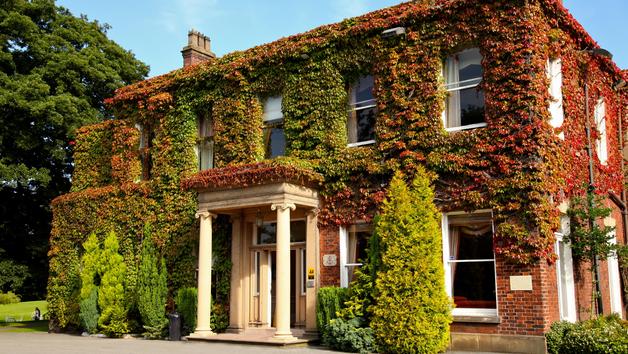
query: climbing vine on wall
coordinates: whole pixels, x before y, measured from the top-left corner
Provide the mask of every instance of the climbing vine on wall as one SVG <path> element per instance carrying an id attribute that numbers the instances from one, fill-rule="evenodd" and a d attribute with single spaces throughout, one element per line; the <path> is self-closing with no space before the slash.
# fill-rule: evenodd
<path id="1" fill-rule="evenodd" d="M 171 270 L 170 290 L 194 284 L 195 194 L 180 185 L 197 171 L 194 153 L 198 115 L 209 115 L 214 124 L 215 166 L 227 169 L 203 172 L 188 181 L 223 181 L 263 160 L 262 103 L 267 96 L 282 95 L 288 162 L 322 175 L 319 226 L 347 225 L 358 220 L 370 220 L 377 211 L 394 169 L 402 169 L 410 177 L 420 164 L 434 176 L 435 201 L 442 211 L 492 209 L 496 226 L 495 251 L 511 261 L 525 264 L 553 259 L 553 231 L 559 226 L 555 202 L 582 192 L 577 188 L 585 178 L 583 69 L 587 55 L 576 51 L 597 45 L 555 0 L 478 1 L 466 0 L 444 0 L 433 2 L 408 2 L 212 60 L 122 88 L 109 102 L 123 122 L 82 128 L 76 146 L 75 192 L 54 201 L 55 220 L 51 241 L 51 273 L 49 293 L 61 326 L 72 316 L 66 309 L 72 292 L 58 281 L 69 276 L 77 256 L 73 244 L 95 229 L 114 227 L 120 237 L 124 255 L 124 237 L 135 242 L 145 219 L 153 224 Z M 441 119 L 446 94 L 440 74 L 444 58 L 467 47 L 478 47 L 483 57 L 483 82 L 486 106 L 484 128 L 449 133 L 444 129 Z M 347 90 L 358 77 L 371 73 L 375 78 L 374 95 L 377 101 L 376 145 L 353 148 L 346 147 Z M 586 78 L 591 88 L 591 102 L 607 96 L 607 121 L 615 122 L 617 107 L 609 88 L 619 70 L 609 60 L 586 60 Z M 545 73 L 547 58 L 562 57 L 565 122 L 559 130 L 550 127 L 548 80 Z M 135 122 L 151 128 L 154 134 L 150 154 L 154 162 L 150 180 L 135 183 L 139 165 L 133 162 L 138 140 Z M 620 189 L 619 155 L 611 150 L 607 166 L 595 161 L 599 190 Z M 380 38 L 381 30 L 404 25 L 407 34 L 391 38 Z M 616 124 L 606 124 L 610 144 L 616 144 Z M 114 134 L 106 132 L 115 125 Z M 562 131 L 565 142 L 557 136 Z"/>

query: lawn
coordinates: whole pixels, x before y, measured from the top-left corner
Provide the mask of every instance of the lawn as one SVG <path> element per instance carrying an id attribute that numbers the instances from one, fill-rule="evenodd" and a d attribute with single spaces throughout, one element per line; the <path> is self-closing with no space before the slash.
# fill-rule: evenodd
<path id="1" fill-rule="evenodd" d="M 28 321 L 32 321 L 32 315 L 36 307 L 40 309 L 42 316 L 47 313 L 47 304 L 45 300 L 38 301 L 31 301 L 23 302 L 12 304 L 0 305 L 0 322 L 11 322 L 15 321 L 17 322 Z"/>

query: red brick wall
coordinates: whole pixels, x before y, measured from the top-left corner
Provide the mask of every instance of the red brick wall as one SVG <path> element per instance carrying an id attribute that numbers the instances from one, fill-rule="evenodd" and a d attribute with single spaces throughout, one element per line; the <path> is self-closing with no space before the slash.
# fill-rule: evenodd
<path id="1" fill-rule="evenodd" d="M 590 266 L 589 262 L 578 261 L 574 259 L 574 267 L 576 286 L 577 308 L 579 316 L 579 320 L 584 320 L 591 317 L 591 300 L 592 296 L 591 289 L 592 288 Z M 610 285 L 608 271 L 608 265 L 606 261 L 599 261 L 599 273 L 600 289 L 604 314 L 610 314 L 611 310 L 610 297 Z M 612 209 L 611 217 L 615 219 L 616 223 L 616 227 L 615 232 L 618 243 L 624 244 L 623 235 L 623 225 L 621 212 L 617 206 L 613 204 L 611 200 L 607 199 L 604 204 Z M 626 314 L 624 309 L 624 317 Z"/>
<path id="2" fill-rule="evenodd" d="M 340 270 L 339 241 L 339 227 L 323 227 L 319 226 L 320 254 L 319 265 L 320 263 L 320 286 L 340 286 Z M 328 267 L 323 264 L 323 255 L 333 254 L 336 255 L 337 261 L 336 266 Z"/>

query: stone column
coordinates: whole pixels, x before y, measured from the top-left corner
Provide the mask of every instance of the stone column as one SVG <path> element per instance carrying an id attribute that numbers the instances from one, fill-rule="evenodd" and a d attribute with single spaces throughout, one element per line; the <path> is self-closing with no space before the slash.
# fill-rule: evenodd
<path id="1" fill-rule="evenodd" d="M 306 277 L 309 277 L 309 270 L 313 269 L 315 273 L 315 280 L 306 280 L 307 287 L 306 290 L 306 335 L 315 337 L 318 334 L 316 322 L 316 296 L 318 291 L 319 273 L 318 261 L 319 247 L 319 240 L 317 224 L 317 208 L 306 212 Z"/>
<path id="2" fill-rule="evenodd" d="M 276 297 L 275 316 L 276 331 L 273 339 L 281 341 L 290 341 L 295 339 L 292 335 L 290 328 L 290 293 L 291 289 L 290 284 L 290 209 L 295 210 L 296 206 L 291 203 L 278 203 L 271 205 L 271 210 L 277 210 L 277 221 L 276 234 L 277 238 L 276 245 Z"/>
<path id="3" fill-rule="evenodd" d="M 211 276 L 212 254 L 212 220 L 216 215 L 206 210 L 196 212 L 196 217 L 200 219 L 199 254 L 198 285 L 197 320 L 197 325 L 195 331 L 192 335 L 194 337 L 202 337 L 214 335 L 210 327 L 211 303 Z"/>
<path id="4" fill-rule="evenodd" d="M 230 319 L 229 332 L 238 333 L 242 331 L 244 326 L 242 320 L 243 309 L 242 302 L 242 284 L 241 263 L 244 256 L 243 255 L 241 247 L 242 229 L 242 219 L 240 215 L 235 215 L 231 217 L 232 227 L 231 256 L 232 263 L 231 274 L 230 303 Z"/>

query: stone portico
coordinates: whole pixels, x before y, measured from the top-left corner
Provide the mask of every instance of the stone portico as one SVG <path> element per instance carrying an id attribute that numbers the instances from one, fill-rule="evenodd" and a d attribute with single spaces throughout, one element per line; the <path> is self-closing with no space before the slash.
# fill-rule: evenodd
<path id="1" fill-rule="evenodd" d="M 228 333 L 231 339 L 234 334 L 272 333 L 271 342 L 283 343 L 300 342 L 293 332 L 292 328 L 298 328 L 298 334 L 316 334 L 316 295 L 319 284 L 317 209 L 319 205 L 318 191 L 310 180 L 289 177 L 280 174 L 279 178 L 258 181 L 253 185 L 241 181 L 232 183 L 195 183 L 192 188 L 198 190 L 198 211 L 196 215 L 200 220 L 199 250 L 197 326 L 190 339 L 211 339 L 215 335 L 210 328 L 211 303 L 212 221 L 218 214 L 230 216 L 231 224 L 231 258 L 232 262 Z M 212 175 L 221 174 L 220 170 L 212 170 Z M 249 175 L 257 171 L 244 171 Z"/>

